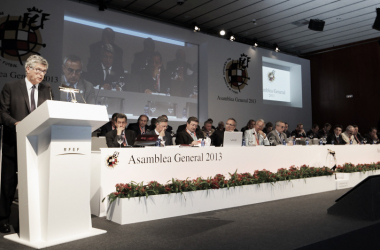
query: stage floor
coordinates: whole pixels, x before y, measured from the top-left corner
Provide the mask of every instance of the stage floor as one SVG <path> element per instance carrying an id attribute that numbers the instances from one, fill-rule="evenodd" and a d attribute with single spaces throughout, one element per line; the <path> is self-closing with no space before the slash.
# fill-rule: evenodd
<path id="1" fill-rule="evenodd" d="M 302 250 L 317 249 L 307 245 L 323 241 L 323 249 L 353 249 L 360 243 L 360 249 L 380 249 L 380 244 L 377 239 L 378 221 L 366 221 L 327 214 L 327 209 L 334 204 L 334 201 L 350 189 L 343 189 L 334 191 L 263 203 L 228 209 L 159 220 L 122 226 L 102 218 L 96 217 L 92 218 L 93 227 L 107 230 L 107 234 L 102 235 L 55 246 L 47 249 L 196 249 L 296 249 L 306 246 Z M 0 249 L 31 249 L 15 243 L 0 237 Z M 365 230 L 368 239 L 363 241 L 363 237 L 354 237 Z M 336 246 L 332 247 L 333 242 L 337 243 L 336 239 L 340 239 L 345 245 Z M 18 207 L 14 205 L 13 209 L 15 213 Z M 16 220 L 13 215 L 12 222 Z M 338 236 L 333 240 L 327 240 Z"/>

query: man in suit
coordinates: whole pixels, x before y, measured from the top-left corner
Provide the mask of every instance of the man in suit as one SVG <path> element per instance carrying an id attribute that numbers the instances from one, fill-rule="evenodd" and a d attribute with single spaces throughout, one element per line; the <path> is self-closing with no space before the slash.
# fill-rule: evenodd
<path id="1" fill-rule="evenodd" d="M 153 39 L 151 38 L 146 38 L 143 43 L 143 51 L 137 52 L 134 56 L 134 60 L 131 67 L 131 73 L 134 75 L 142 75 L 146 70 L 148 68 L 152 65 L 153 61 L 153 57 L 155 49 L 155 43 Z"/>
<path id="2" fill-rule="evenodd" d="M 176 140 L 176 144 L 178 145 L 183 144 L 192 145 L 197 145 L 200 143 L 200 139 L 204 138 L 204 137 L 203 133 L 199 130 L 197 130 L 198 124 L 199 124 L 199 120 L 195 117 L 189 117 L 186 124 L 186 129 L 181 131 L 177 133 Z"/>
<path id="3" fill-rule="evenodd" d="M 330 133 L 331 125 L 330 123 L 325 123 L 323 128 L 322 129 L 318 131 L 318 138 L 326 137 L 327 139 L 327 137 Z"/>
<path id="4" fill-rule="evenodd" d="M 273 130 L 268 134 L 267 135 L 269 141 L 272 141 L 272 145 L 278 145 L 283 143 L 283 140 L 286 140 L 286 134 L 283 132 L 285 127 L 285 123 L 282 121 L 277 121 L 275 125 L 275 129 Z"/>
<path id="5" fill-rule="evenodd" d="M 116 129 L 115 129 L 111 131 L 106 134 L 106 141 L 107 145 L 109 148 L 116 147 L 122 147 L 133 146 L 136 138 L 134 131 L 128 130 L 125 129 L 127 124 L 127 117 L 125 114 L 119 113 L 116 116 Z M 120 145 L 118 141 L 119 137 L 123 140 L 121 144 Z"/>
<path id="6" fill-rule="evenodd" d="M 303 124 L 301 123 L 299 123 L 294 131 L 291 132 L 291 136 L 294 136 L 296 138 L 305 138 L 306 136 L 306 134 L 303 128 Z"/>
<path id="7" fill-rule="evenodd" d="M 342 137 L 342 126 L 340 125 L 335 125 L 334 128 L 334 133 L 330 134 L 327 138 L 327 144 L 332 144 L 334 143 L 336 145 L 342 145 L 346 144 Z"/>
<path id="8" fill-rule="evenodd" d="M 17 176 L 17 156 L 16 133 L 16 125 L 45 101 L 54 98 L 49 84 L 43 81 L 48 68 L 48 62 L 40 56 L 36 55 L 31 55 L 25 63 L 26 78 L 21 80 L 5 84 L 1 93 L 0 100 L 0 110 L 2 123 L 4 127 L 2 166 L 1 181 L 0 210 L 0 233 L 10 233 L 9 219 L 11 211 L 11 207 L 14 197 L 18 181 Z"/>
<path id="9" fill-rule="evenodd" d="M 309 130 L 306 134 L 307 137 L 310 138 L 318 138 L 318 134 L 319 128 L 318 124 L 313 124 L 312 127 L 313 128 Z"/>
<path id="10" fill-rule="evenodd" d="M 376 127 L 372 127 L 370 130 L 369 134 L 366 134 L 365 137 L 367 139 L 367 143 L 370 144 L 379 144 L 380 142 L 377 134 L 377 130 Z"/>
<path id="11" fill-rule="evenodd" d="M 128 125 L 127 130 L 131 130 L 135 132 L 136 137 L 139 135 L 145 134 L 147 131 L 149 127 L 147 124 L 149 120 L 149 118 L 145 115 L 140 115 L 138 119 L 137 123 L 132 123 Z"/>
<path id="12" fill-rule="evenodd" d="M 285 127 L 284 132 L 286 135 L 288 139 L 291 135 L 290 131 L 289 130 L 289 125 L 286 121 L 285 123 Z"/>
<path id="13" fill-rule="evenodd" d="M 212 121 L 208 120 L 204 122 L 204 127 L 203 125 L 202 131 L 204 135 L 205 139 L 207 137 L 210 137 L 215 131 L 216 130 L 212 128 Z"/>
<path id="14" fill-rule="evenodd" d="M 217 147 L 218 147 L 222 146 L 224 139 L 224 133 L 227 132 L 234 132 L 237 124 L 236 120 L 233 118 L 229 118 L 226 123 L 225 125 L 225 129 L 224 131 L 218 130 L 213 133 L 210 138 L 211 138 L 212 144 Z"/>
<path id="15" fill-rule="evenodd" d="M 172 137 L 170 133 L 167 131 L 166 130 L 168 126 L 168 119 L 164 116 L 159 116 L 156 120 L 156 126 L 154 130 L 148 132 L 146 133 L 152 135 L 156 135 L 160 136 L 158 138 L 162 140 L 160 141 L 164 141 L 166 146 L 169 145 L 173 145 L 172 141 Z"/>
<path id="16" fill-rule="evenodd" d="M 173 130 L 172 126 L 168 125 L 166 131 L 170 133 L 172 136 L 173 134 Z M 169 122 L 168 117 L 168 116 L 164 114 L 164 115 L 161 116 L 165 117 Z"/>
<path id="17" fill-rule="evenodd" d="M 269 145 L 269 143 L 268 139 L 266 135 L 262 130 L 264 127 L 265 121 L 262 119 L 258 119 L 260 120 L 257 120 L 254 128 L 252 129 L 247 129 L 244 133 L 244 137 L 247 146 L 260 145 Z"/>
<path id="18" fill-rule="evenodd" d="M 344 140 L 345 144 L 351 144 L 351 140 L 352 142 L 352 144 L 358 144 L 355 139 L 354 136 L 354 127 L 352 125 L 348 125 L 350 126 L 347 126 L 346 130 L 343 134 L 342 132 L 342 139 Z"/>
<path id="19" fill-rule="evenodd" d="M 81 60 L 78 56 L 74 55 L 70 55 L 65 57 L 63 61 L 62 69 L 64 74 L 61 79 L 62 86 L 77 89 L 79 89 L 80 93 L 75 93 L 75 98 L 78 103 L 84 103 L 84 100 L 88 104 L 95 104 L 95 92 L 92 84 L 84 79 L 81 79 L 82 71 L 83 66 Z M 70 102 L 72 98 L 70 93 L 65 92 L 61 92 L 60 97 L 60 101 L 68 101 Z"/>
<path id="20" fill-rule="evenodd" d="M 354 129 L 354 137 L 357 143 L 360 144 L 361 144 L 361 141 L 362 143 L 364 137 L 359 133 L 359 129 L 357 125 L 353 125 Z"/>
<path id="21" fill-rule="evenodd" d="M 110 121 L 102 126 L 100 129 L 101 132 L 100 132 L 99 136 L 105 136 L 108 132 L 113 130 L 116 129 L 116 117 L 118 113 L 114 113 L 112 116 L 111 121 Z"/>

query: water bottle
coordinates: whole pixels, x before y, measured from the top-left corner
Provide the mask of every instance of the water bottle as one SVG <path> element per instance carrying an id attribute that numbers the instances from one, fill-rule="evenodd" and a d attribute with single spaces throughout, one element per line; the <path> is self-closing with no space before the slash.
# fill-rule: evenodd
<path id="1" fill-rule="evenodd" d="M 183 108 L 182 114 L 182 118 L 187 118 L 187 113 L 186 108 Z"/>
<path id="2" fill-rule="evenodd" d="M 331 142 L 331 145 L 334 145 L 335 143 L 333 139 Z"/>
<path id="3" fill-rule="evenodd" d="M 309 145 L 309 140 L 307 138 L 305 141 L 306 145 Z"/>
<path id="4" fill-rule="evenodd" d="M 320 139 L 319 144 L 319 145 L 323 145 L 323 143 L 322 139 Z"/>
<path id="5" fill-rule="evenodd" d="M 282 143 L 285 147 L 286 146 L 286 142 L 284 138 Z"/>
<path id="6" fill-rule="evenodd" d="M 246 146 L 246 143 L 244 138 L 242 141 L 242 146 Z"/>
<path id="7" fill-rule="evenodd" d="M 353 144 L 353 140 L 350 140 L 350 145 L 352 145 Z"/>
<path id="8" fill-rule="evenodd" d="M 296 140 L 293 140 L 293 145 L 296 145 Z"/>
<path id="9" fill-rule="evenodd" d="M 156 147 L 160 147 L 161 143 L 161 139 L 158 138 L 155 144 Z"/>
<path id="10" fill-rule="evenodd" d="M 205 146 L 205 142 L 203 137 L 201 143 L 201 147 L 204 147 Z"/>
<path id="11" fill-rule="evenodd" d="M 149 116 L 149 107 L 147 104 L 144 108 L 144 114 L 147 116 Z"/>

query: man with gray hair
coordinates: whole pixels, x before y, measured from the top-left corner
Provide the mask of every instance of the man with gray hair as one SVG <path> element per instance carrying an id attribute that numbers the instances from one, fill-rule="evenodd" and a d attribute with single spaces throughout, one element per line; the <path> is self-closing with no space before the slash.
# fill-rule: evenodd
<path id="1" fill-rule="evenodd" d="M 81 78 L 83 66 L 80 57 L 73 55 L 69 55 L 64 58 L 62 66 L 63 74 L 61 80 L 62 86 L 77 89 L 79 89 L 80 93 L 75 93 L 75 97 L 78 103 L 82 103 L 86 102 L 88 104 L 95 104 L 95 92 L 92 84 L 89 82 Z M 61 92 L 60 97 L 60 101 L 71 101 L 72 97 L 71 97 L 70 93 L 65 92 Z"/>
<path id="2" fill-rule="evenodd" d="M 237 124 L 236 120 L 233 118 L 229 118 L 226 122 L 224 131 L 218 130 L 214 132 L 211 136 L 212 144 L 217 147 L 222 146 L 224 139 L 224 133 L 227 132 L 234 132 L 235 128 L 236 128 Z"/>
<path id="3" fill-rule="evenodd" d="M 165 145 L 173 145 L 172 138 L 171 134 L 168 132 L 166 130 L 168 126 L 168 118 L 163 115 L 164 116 L 159 116 L 156 120 L 156 125 L 155 129 L 146 133 L 147 134 L 153 135 L 157 135 L 159 136 L 158 138 L 165 142 Z"/>
<path id="4" fill-rule="evenodd" d="M 247 146 L 262 145 L 269 145 L 269 141 L 266 135 L 262 130 L 264 127 L 265 123 L 263 119 L 258 119 L 260 120 L 257 120 L 255 125 L 253 129 L 249 129 L 244 132 L 244 137 Z"/>
<path id="5" fill-rule="evenodd" d="M 356 139 L 355 141 L 354 134 L 355 130 L 353 126 L 351 125 L 347 126 L 347 127 L 345 132 L 340 135 L 342 135 L 342 139 L 344 140 L 346 144 L 351 144 L 352 141 L 352 144 L 357 144 Z"/>
<path id="6" fill-rule="evenodd" d="M 272 145 L 278 145 L 283 143 L 283 140 L 286 140 L 286 134 L 284 133 L 283 132 L 285 128 L 285 123 L 282 121 L 277 121 L 275 125 L 275 129 L 270 132 L 267 136 L 269 141 L 272 141 Z"/>
<path id="7" fill-rule="evenodd" d="M 4 126 L 3 148 L 1 180 L 0 211 L 0 233 L 10 233 L 9 219 L 11 211 L 11 207 L 17 185 L 17 158 L 16 135 L 16 128 L 17 124 L 44 102 L 53 98 L 53 94 L 50 85 L 43 80 L 48 68 L 48 62 L 43 57 L 36 55 L 31 55 L 25 63 L 26 78 L 5 84 L 1 93 L 0 100 L 0 111 L 2 123 Z"/>

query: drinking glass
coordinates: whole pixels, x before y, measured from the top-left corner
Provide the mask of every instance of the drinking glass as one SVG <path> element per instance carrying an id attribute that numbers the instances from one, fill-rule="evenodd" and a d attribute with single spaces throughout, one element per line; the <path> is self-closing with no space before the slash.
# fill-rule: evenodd
<path id="1" fill-rule="evenodd" d="M 121 149 L 121 145 L 123 142 L 123 136 L 121 135 L 117 135 L 117 141 L 119 144 Z"/>
<path id="2" fill-rule="evenodd" d="M 365 137 L 363 140 L 364 145 L 365 144 L 367 143 L 367 139 Z"/>
<path id="3" fill-rule="evenodd" d="M 171 103 L 169 103 L 168 111 L 171 115 L 174 110 L 174 105 Z"/>
<path id="4" fill-rule="evenodd" d="M 156 110 L 156 104 L 153 100 L 150 104 L 150 111 L 152 112 L 152 116 L 153 114 Z"/>

